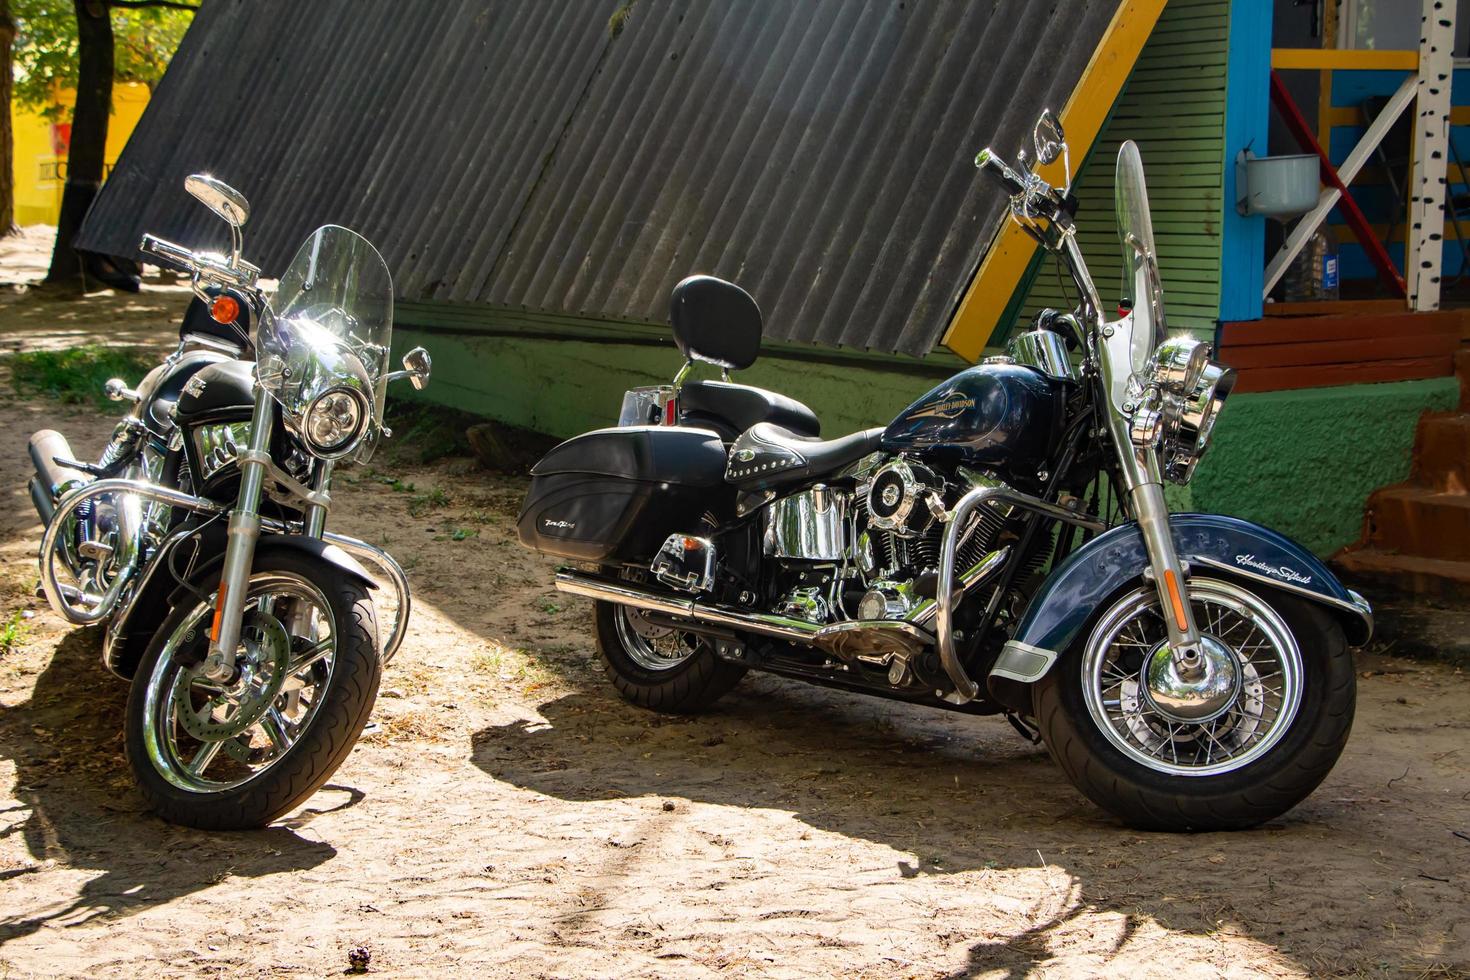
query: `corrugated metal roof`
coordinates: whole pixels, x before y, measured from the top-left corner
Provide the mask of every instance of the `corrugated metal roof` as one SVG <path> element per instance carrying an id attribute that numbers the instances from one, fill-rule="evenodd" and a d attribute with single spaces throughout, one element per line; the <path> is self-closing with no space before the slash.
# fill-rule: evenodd
<path id="1" fill-rule="evenodd" d="M 219 226 L 180 190 L 185 174 L 207 169 L 246 192 L 254 207 L 246 254 L 277 274 L 311 228 L 331 220 L 357 229 L 381 248 L 402 296 L 665 323 L 668 290 L 696 270 L 738 281 L 760 301 L 772 338 L 923 355 L 939 339 L 1002 213 L 1002 196 L 970 164 L 983 143 L 1015 151 L 1040 108 L 1065 102 L 1118 6 L 1118 0 L 953 0 L 747 0 L 722 4 L 639 0 L 611 27 L 618 0 L 313 0 L 208 0 L 83 228 L 82 248 L 130 255 L 145 230 L 188 242 L 223 241 Z"/>

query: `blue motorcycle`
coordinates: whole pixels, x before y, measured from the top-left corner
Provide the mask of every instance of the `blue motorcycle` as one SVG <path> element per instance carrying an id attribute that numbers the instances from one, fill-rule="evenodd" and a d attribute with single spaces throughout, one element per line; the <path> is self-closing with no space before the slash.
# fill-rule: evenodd
<path id="1" fill-rule="evenodd" d="M 729 380 L 758 353 L 762 323 L 756 302 L 737 286 L 708 276 L 686 278 L 671 296 L 674 336 L 688 363 L 672 385 L 627 392 L 620 425 L 571 438 L 539 461 L 517 528 L 523 545 L 577 564 L 557 575 L 558 590 L 594 599 L 597 646 L 614 686 L 632 704 L 679 714 L 707 708 L 752 669 L 853 691 L 975 714 L 1003 714 L 1025 735 L 1042 741 L 1074 785 L 1135 828 L 1202 831 L 1245 828 L 1280 815 L 1306 797 L 1331 770 L 1346 743 L 1355 709 L 1355 677 L 1349 647 L 1366 643 L 1372 631 L 1371 608 L 1307 550 L 1269 529 L 1226 516 L 1168 513 L 1163 482 L 1188 483 L 1235 379 L 1204 343 L 1168 329 L 1141 157 L 1128 141 L 1116 161 L 1117 217 L 1131 299 L 1119 319 L 1108 319 L 1076 238 L 1073 195 L 984 149 L 975 164 L 1009 193 L 1011 217 L 1067 267 L 1081 301 L 1073 312 L 1043 311 L 1006 351 L 941 383 L 884 426 L 825 441 L 814 413 L 791 398 Z M 1036 163 L 1050 163 L 1067 153 L 1061 127 L 1047 111 L 1032 132 Z M 721 380 L 689 378 L 695 360 L 723 369 Z"/>

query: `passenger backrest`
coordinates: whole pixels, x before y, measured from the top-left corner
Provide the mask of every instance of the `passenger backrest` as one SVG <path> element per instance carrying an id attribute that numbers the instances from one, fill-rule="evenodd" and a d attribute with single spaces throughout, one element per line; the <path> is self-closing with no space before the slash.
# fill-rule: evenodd
<path id="1" fill-rule="evenodd" d="M 745 368 L 755 361 L 759 352 L 762 329 L 762 317 L 756 301 L 739 286 L 708 275 L 693 275 L 679 282 L 671 293 L 671 317 L 676 345 L 686 358 L 704 361 L 732 371 Z"/>

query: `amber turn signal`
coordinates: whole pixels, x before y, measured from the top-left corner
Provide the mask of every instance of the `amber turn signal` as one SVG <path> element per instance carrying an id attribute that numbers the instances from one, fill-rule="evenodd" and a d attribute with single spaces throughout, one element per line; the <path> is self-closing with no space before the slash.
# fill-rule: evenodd
<path id="1" fill-rule="evenodd" d="M 234 323 L 240 315 L 240 306 L 238 301 L 229 295 L 220 295 L 214 299 L 210 309 L 210 315 L 216 321 L 222 324 Z"/>

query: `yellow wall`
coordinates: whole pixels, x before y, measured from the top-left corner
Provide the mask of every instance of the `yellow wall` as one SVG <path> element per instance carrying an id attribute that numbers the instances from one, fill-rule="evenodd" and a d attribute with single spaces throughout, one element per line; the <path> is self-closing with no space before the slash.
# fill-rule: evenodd
<path id="1" fill-rule="evenodd" d="M 16 152 L 14 158 L 16 222 L 21 225 L 55 224 L 58 218 L 65 175 L 65 153 L 59 157 L 54 153 L 52 124 L 38 114 L 14 104 L 11 111 Z M 150 93 L 146 85 L 135 83 L 115 84 L 113 95 L 113 112 L 109 125 L 106 158 L 109 173 L 148 102 Z M 63 92 L 57 102 L 70 108 L 74 96 L 72 92 Z M 62 118 L 69 122 L 69 112 Z"/>

